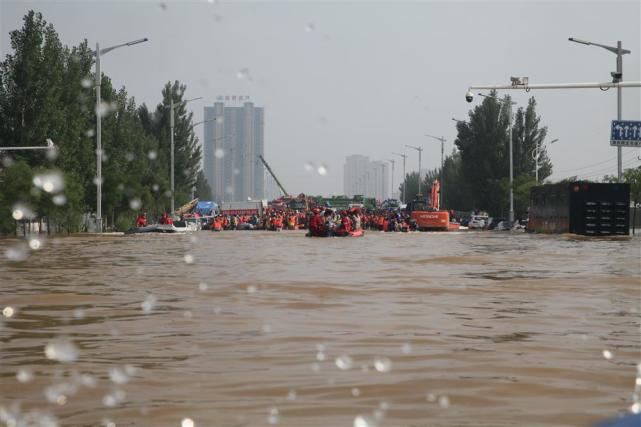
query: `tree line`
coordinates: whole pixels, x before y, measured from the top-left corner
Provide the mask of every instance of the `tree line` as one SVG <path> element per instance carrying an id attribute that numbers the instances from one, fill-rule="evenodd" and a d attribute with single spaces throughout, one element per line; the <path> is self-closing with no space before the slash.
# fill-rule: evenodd
<path id="1" fill-rule="evenodd" d="M 434 179 L 441 180 L 441 171 L 443 175 L 442 208 L 469 211 L 475 209 L 487 211 L 493 215 L 507 217 L 509 209 L 509 145 L 510 111 L 509 106 L 512 101 L 510 95 L 498 100 L 494 90 L 482 103 L 469 112 L 468 120 L 456 122 L 457 134 L 454 151 L 444 159 L 443 166 L 426 172 L 421 183 L 421 193 L 428 194 Z M 539 146 L 539 181 L 542 182 L 552 174 L 552 165 L 544 145 L 548 127 L 541 126 L 541 118 L 536 111 L 536 99 L 532 97 L 525 108 L 519 107 L 514 114 L 512 126 L 514 191 L 514 207 L 516 218 L 525 217 L 529 201 L 529 189 L 535 185 L 536 147 Z M 407 186 L 406 198 L 410 201 L 417 195 L 419 176 L 417 172 L 407 174 L 399 188 L 401 196 Z"/>
<path id="2" fill-rule="evenodd" d="M 10 33 L 11 51 L 0 64 L 0 147 L 43 146 L 48 138 L 56 144 L 55 156 L 45 154 L 41 151 L 5 151 L 0 164 L 0 233 L 13 233 L 16 226 L 14 211 L 15 205 L 28 206 L 34 216 L 52 219 L 57 227 L 69 231 L 81 230 L 84 215 L 96 209 L 96 114 L 102 115 L 103 174 L 103 219 L 109 228 L 122 230 L 129 227 L 136 212 L 142 209 L 154 214 L 169 210 L 170 203 L 170 99 L 175 103 L 175 196 L 177 207 L 189 200 L 194 186 L 201 195 L 210 196 L 211 192 L 200 167 L 202 152 L 193 128 L 192 113 L 187 112 L 184 98 L 186 86 L 177 81 L 166 83 L 161 91 L 161 100 L 155 108 L 137 104 L 124 87 L 116 89 L 107 75 L 101 74 L 101 106 L 95 107 L 94 67 L 95 57 L 86 40 L 73 47 L 63 46 L 53 25 L 46 22 L 40 13 L 30 11 L 23 17 L 23 27 Z M 64 185 L 60 193 L 54 194 L 34 185 L 39 175 L 52 171 L 61 174 Z"/>

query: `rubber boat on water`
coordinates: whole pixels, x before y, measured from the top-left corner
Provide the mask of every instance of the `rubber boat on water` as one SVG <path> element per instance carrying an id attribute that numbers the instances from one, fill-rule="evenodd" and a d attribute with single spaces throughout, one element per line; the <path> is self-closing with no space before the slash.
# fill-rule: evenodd
<path id="1" fill-rule="evenodd" d="M 147 226 L 141 227 L 135 227 L 131 228 L 124 233 L 126 234 L 133 234 L 144 233 L 157 232 L 157 230 L 158 224 L 152 224 Z"/>
<path id="2" fill-rule="evenodd" d="M 174 224 L 161 224 L 157 225 L 156 230 L 157 232 L 166 233 L 181 233 L 197 231 L 198 230 L 198 226 L 192 222 L 178 221 L 174 221 Z"/>
<path id="3" fill-rule="evenodd" d="M 346 235 L 335 235 L 331 234 L 323 235 L 312 235 L 309 231 L 306 235 L 306 237 L 356 237 L 360 237 L 364 235 L 364 230 L 360 229 L 359 230 L 351 231 Z"/>

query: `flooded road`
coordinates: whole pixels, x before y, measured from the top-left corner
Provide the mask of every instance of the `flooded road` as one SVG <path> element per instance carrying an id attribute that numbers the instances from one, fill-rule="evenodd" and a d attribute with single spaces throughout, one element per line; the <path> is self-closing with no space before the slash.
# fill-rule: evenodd
<path id="1" fill-rule="evenodd" d="M 589 425 L 631 407 L 640 356 L 640 240 L 591 240 L 577 237 L 490 233 L 369 233 L 361 239 L 308 239 L 300 232 L 230 232 L 184 235 L 86 236 L 43 240 L 40 250 L 31 250 L 26 260 L 10 261 L 4 254 L 14 254 L 18 240 L 0 240 L 0 369 L 0 425 L 12 418 L 55 419 L 64 426 L 433 426 Z"/>

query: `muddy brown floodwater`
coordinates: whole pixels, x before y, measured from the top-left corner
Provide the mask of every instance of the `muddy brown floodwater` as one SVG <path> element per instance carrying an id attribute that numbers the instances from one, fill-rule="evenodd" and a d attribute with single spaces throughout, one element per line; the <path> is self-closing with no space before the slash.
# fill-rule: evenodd
<path id="1" fill-rule="evenodd" d="M 309 239 L 301 232 L 203 232 L 187 235 L 79 236 L 43 240 L 41 247 L 20 260 L 20 240 L 0 240 L 0 383 L 0 425 L 27 419 L 67 426 L 424 426 L 589 425 L 627 410 L 632 405 L 640 353 L 640 239 L 594 240 L 568 236 L 487 233 L 368 233 L 362 238 Z"/>

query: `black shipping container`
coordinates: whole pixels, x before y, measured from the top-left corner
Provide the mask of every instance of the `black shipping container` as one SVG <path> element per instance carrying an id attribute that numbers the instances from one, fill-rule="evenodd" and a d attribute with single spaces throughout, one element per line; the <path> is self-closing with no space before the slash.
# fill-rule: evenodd
<path id="1" fill-rule="evenodd" d="M 531 189 L 528 231 L 548 233 L 571 233 L 585 235 L 603 236 L 608 235 L 629 235 L 630 218 L 629 214 L 630 194 L 630 184 L 616 183 L 594 183 L 579 181 L 578 182 L 564 183 L 536 186 Z"/>

